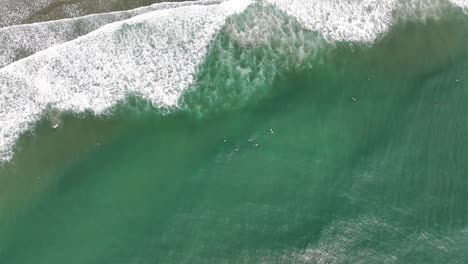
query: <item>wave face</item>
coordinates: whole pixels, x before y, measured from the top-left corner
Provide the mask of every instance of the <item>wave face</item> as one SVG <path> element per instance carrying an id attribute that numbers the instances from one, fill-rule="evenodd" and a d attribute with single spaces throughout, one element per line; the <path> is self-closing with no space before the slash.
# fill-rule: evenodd
<path id="1" fill-rule="evenodd" d="M 252 5 L 239 14 L 229 17 L 211 42 L 189 88 L 183 92 L 180 106 L 185 110 L 169 115 L 162 115 L 135 96 L 112 109 L 112 116 L 104 118 L 68 113 L 61 117 L 65 124 L 52 133 L 47 119 L 37 122 L 34 136 L 25 136 L 19 145 L 23 148 L 0 171 L 0 194 L 13 201 L 0 208 L 10 225 L 0 224 L 0 258 L 2 263 L 65 263 L 72 254 L 76 263 L 158 263 L 306 263 L 461 263 L 468 259 L 468 207 L 466 178 L 468 150 L 466 114 L 468 110 L 468 17 L 457 9 L 453 16 L 394 25 L 388 33 L 372 45 L 327 42 L 319 33 L 302 29 L 300 22 L 269 5 Z M 191 114 L 204 118 L 197 121 Z"/>
<path id="2" fill-rule="evenodd" d="M 135 95 L 152 103 L 154 107 L 162 110 L 189 108 L 198 115 L 243 107 L 253 100 L 260 100 L 268 95 L 272 81 L 286 71 L 301 71 L 319 63 L 340 42 L 363 43 L 372 44 L 398 21 L 414 20 L 439 19 L 448 13 L 466 9 L 466 1 L 420 1 L 412 2 L 391 0 L 385 1 L 334 1 L 268 0 L 260 2 L 231 0 L 223 2 L 208 2 L 156 5 L 134 11 L 99 15 L 61 21 L 5 28 L 2 38 L 12 43 L 3 56 L 5 64 L 27 54 L 32 42 L 41 42 L 29 52 L 42 51 L 0 69 L 0 156 L 3 161 L 10 160 L 16 140 L 50 109 L 80 113 L 87 111 L 99 115 L 107 112 L 118 102 L 124 101 L 127 96 Z M 86 35 L 77 37 L 109 21 L 135 15 L 140 12 L 149 12 L 126 20 L 108 24 Z M 210 64 L 207 56 L 220 56 L 224 59 Z M 37 32 L 29 43 L 23 39 L 32 31 Z M 84 30 L 75 30 L 85 21 L 90 23 Z M 15 50 L 14 42 L 20 43 L 20 50 Z M 190 91 L 190 96 L 183 97 L 186 91 Z M 161 10 L 151 11 L 152 7 Z"/>
<path id="3" fill-rule="evenodd" d="M 31 123 L 38 119 L 48 106 L 64 111 L 81 112 L 89 110 L 99 115 L 129 94 L 137 94 L 150 101 L 157 107 L 175 107 L 182 92 L 193 80 L 192 75 L 203 58 L 212 35 L 222 26 L 227 16 L 243 10 L 250 1 L 228 1 L 218 5 L 201 5 L 157 11 L 146 14 L 121 22 L 110 24 L 79 39 L 56 46 L 8 66 L 0 70 L 0 122 L 2 126 L 0 132 L 0 151 L 3 160 L 11 158 L 11 149 L 18 136 L 28 128 Z"/>
<path id="4" fill-rule="evenodd" d="M 0 43 L 4 44 L 0 52 L 0 68 L 1 68 L 13 62 L 55 45 L 70 41 L 95 30 L 107 24 L 118 21 L 128 19 L 134 16 L 158 10 L 168 9 L 197 4 L 200 5 L 220 4 L 220 1 L 198 1 L 196 2 L 166 3 L 154 4 L 150 6 L 138 8 L 133 10 L 98 14 L 75 18 L 59 20 L 47 22 L 13 26 L 0 29 Z"/>
<path id="5" fill-rule="evenodd" d="M 319 64 L 331 46 L 316 32 L 302 30 L 301 24 L 277 9 L 269 5 L 256 5 L 249 8 L 241 14 L 235 15 L 230 17 L 221 31 L 211 43 L 205 60 L 197 72 L 196 81 L 182 99 L 181 107 L 199 118 L 239 109 L 266 98 L 272 92 L 274 80 L 283 74 L 308 70 Z"/>
<path id="6" fill-rule="evenodd" d="M 374 42 L 381 34 L 388 31 L 391 25 L 401 19 L 424 19 L 428 17 L 436 17 L 442 15 L 443 11 L 451 5 L 455 5 L 464 8 L 468 7 L 468 1 L 464 0 L 453 0 L 450 2 L 442 0 L 417 0 L 413 1 L 397 0 L 374 0 L 352 1 L 319 1 L 297 0 L 265 0 L 300 21 L 303 26 L 309 29 L 321 32 L 327 40 L 336 41 Z"/>
<path id="7" fill-rule="evenodd" d="M 396 263 L 465 263 L 468 258 L 468 162 L 468 121 L 468 17 L 462 4 L 445 1 L 398 2 L 374 3 L 381 11 L 358 6 L 366 1 L 326 2 L 326 7 L 314 1 L 315 9 L 299 1 L 289 7 L 280 1 L 254 2 L 235 0 L 207 5 L 199 3 L 150 12 L 102 27 L 74 40 L 51 47 L 0 69 L 0 127 L 2 159 L 9 160 L 15 147 L 14 157 L 0 166 L 0 263 L 17 264 L 31 263 L 40 264 L 69 263 L 72 255 L 74 263 Z M 347 7 L 366 12 L 388 12 L 388 17 L 376 18 L 374 26 L 347 24 L 350 20 L 325 21 L 319 26 L 312 13 L 327 10 L 338 19 L 346 16 Z M 52 132 L 50 124 L 64 124 Z M 17 137 L 33 128 L 34 134 Z"/>

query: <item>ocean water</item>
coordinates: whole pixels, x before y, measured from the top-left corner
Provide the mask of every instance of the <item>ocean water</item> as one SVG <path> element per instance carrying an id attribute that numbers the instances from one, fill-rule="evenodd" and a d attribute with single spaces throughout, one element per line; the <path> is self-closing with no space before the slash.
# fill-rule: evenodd
<path id="1" fill-rule="evenodd" d="M 99 28 L 91 33 L 49 48 L 0 69 L 0 158 L 0 263 L 295 263 L 468 263 L 468 247 L 468 122 L 468 18 L 465 1 L 336 1 L 312 3 L 300 0 L 256 2 L 231 0 L 222 3 L 198 4 L 153 11 Z"/>
<path id="2" fill-rule="evenodd" d="M 0 6 L 0 12 L 2 15 L 0 19 L 0 27 L 5 27 L 22 24 L 28 24 L 46 21 L 50 21 L 65 18 L 70 18 L 83 16 L 93 14 L 130 9 L 161 2 L 180 2 L 180 0 L 170 0 L 166 1 L 156 0 L 109 0 L 105 1 L 101 0 L 69 0 L 65 1 L 57 0 L 37 0 L 33 1 L 23 0 L 4 0 Z"/>
<path id="3" fill-rule="evenodd" d="M 189 1 L 175 3 L 171 2 L 157 3 L 148 6 L 144 6 L 133 9 L 120 11 L 93 14 L 71 18 L 56 15 L 50 16 L 50 20 L 38 23 L 13 25 L 8 27 L 0 28 L 0 41 L 3 45 L 0 51 L 0 69 L 14 62 L 27 57 L 55 45 L 61 44 L 87 34 L 107 24 L 118 21 L 127 19 L 138 15 L 154 11 L 198 4 L 211 5 L 209 4 L 218 3 L 221 1 L 213 1 L 205 1 L 202 3 L 197 3 Z"/>

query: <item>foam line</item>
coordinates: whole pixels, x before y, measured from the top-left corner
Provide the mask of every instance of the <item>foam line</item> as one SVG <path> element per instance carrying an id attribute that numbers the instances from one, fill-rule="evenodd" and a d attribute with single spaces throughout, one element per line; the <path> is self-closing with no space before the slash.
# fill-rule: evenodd
<path id="1" fill-rule="evenodd" d="M 100 27 L 110 23 L 130 18 L 134 16 L 158 10 L 187 6 L 196 4 L 199 5 L 219 4 L 221 0 L 213 1 L 199 1 L 164 3 L 154 4 L 150 6 L 137 8 L 132 10 L 91 15 L 75 18 L 23 25 L 12 26 L 0 29 L 0 42 L 3 46 L 0 50 L 0 68 L 1 68 L 13 62 L 55 45 L 69 41 L 86 34 Z"/>
<path id="2" fill-rule="evenodd" d="M 4 27 L 21 24 L 28 23 L 31 18 L 36 14 L 43 12 L 49 8 L 54 7 L 54 5 L 58 7 L 65 7 L 63 11 L 64 11 L 66 17 L 76 17 L 80 16 L 85 15 L 84 10 L 81 10 L 80 5 L 80 1 L 68 1 L 68 2 L 57 0 L 3 0 L 0 6 L 0 27 Z M 104 1 L 96 1 L 95 6 L 97 6 L 96 9 L 100 10 L 105 11 L 105 8 L 103 8 Z"/>
<path id="3" fill-rule="evenodd" d="M 468 0 L 450 0 L 450 2 L 464 9 L 465 12 L 468 13 Z"/>
<path id="4" fill-rule="evenodd" d="M 146 6 L 156 2 L 181 1 L 179 0 L 134 0 L 130 1 L 126 0 L 2 0 L 0 3 L 0 28 L 15 25 L 37 22 L 48 21 L 66 18 L 78 17 L 94 13 L 103 13 L 115 11 L 119 11 L 125 9 L 132 9 L 141 6 Z"/>
<path id="5" fill-rule="evenodd" d="M 437 17 L 441 14 L 441 10 L 451 4 L 463 8 L 468 9 L 468 0 L 414 0 L 410 1 L 402 0 L 364 0 L 360 1 L 348 0 L 265 0 L 266 3 L 272 4 L 289 15 L 296 18 L 306 29 L 320 32 L 329 42 L 338 41 L 365 42 L 372 43 L 380 36 L 387 31 L 396 20 L 405 19 L 422 20 L 428 17 Z"/>
<path id="6" fill-rule="evenodd" d="M 176 108 L 180 102 L 181 95 L 193 81 L 194 72 L 206 55 L 207 47 L 216 31 L 222 27 L 227 17 L 237 12 L 241 12 L 256 0 L 230 0 L 219 3 L 182 6 L 154 11 L 123 21 L 108 24 L 84 36 L 47 49 L 0 69 L 0 160 L 6 161 L 11 158 L 14 144 L 20 135 L 30 128 L 43 114 L 48 107 L 56 108 L 60 111 L 82 112 L 89 111 L 98 114 L 102 114 L 129 95 L 134 94 L 150 101 L 156 108 Z M 319 32 L 328 41 L 372 42 L 388 30 L 393 23 L 400 19 L 423 19 L 428 16 L 437 17 L 446 6 L 457 6 L 465 10 L 468 5 L 467 0 L 418 0 L 411 1 L 387 0 L 341 0 L 262 0 L 296 19 L 304 28 Z M 241 43 L 254 46 L 267 40 L 264 35 L 271 31 L 269 27 L 262 28 L 254 23 L 262 23 L 263 19 L 253 19 L 251 29 L 233 36 Z M 61 37 L 53 38 L 47 45 L 61 42 Z M 301 60 L 302 55 L 293 58 Z"/>
<path id="7" fill-rule="evenodd" d="M 45 109 L 52 107 L 62 111 L 82 112 L 90 111 L 100 115 L 130 94 L 138 94 L 143 98 L 152 102 L 155 107 L 169 108 L 177 106 L 179 97 L 192 82 L 196 66 L 203 60 L 209 43 L 216 31 L 220 29 L 228 16 L 241 11 L 251 4 L 251 0 L 231 0 L 215 5 L 195 5 L 155 11 L 123 21 L 109 24 L 78 39 L 55 46 L 0 69 L 0 146 L 0 160 L 6 161 L 11 158 L 14 144 L 20 135 L 42 116 Z"/>
<path id="8" fill-rule="evenodd" d="M 296 18 L 305 27 L 311 30 L 318 31 L 322 33 L 326 39 L 334 41 L 372 41 L 376 39 L 379 34 L 387 30 L 392 21 L 392 10 L 396 3 L 396 0 L 375 0 L 353 1 L 337 1 L 333 0 L 329 1 L 291 0 L 265 0 L 288 14 Z"/>

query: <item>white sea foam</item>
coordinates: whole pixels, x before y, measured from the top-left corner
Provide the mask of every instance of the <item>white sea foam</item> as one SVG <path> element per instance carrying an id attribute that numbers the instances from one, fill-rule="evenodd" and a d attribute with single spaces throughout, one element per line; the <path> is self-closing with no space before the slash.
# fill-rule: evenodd
<path id="1" fill-rule="evenodd" d="M 450 1 L 458 6 L 465 8 L 468 8 L 468 0 L 450 0 Z"/>
<path id="2" fill-rule="evenodd" d="M 468 13 L 468 0 L 448 0 L 455 5 L 456 5 L 464 9 L 464 11 Z"/>
<path id="3" fill-rule="evenodd" d="M 133 0 L 134 4 L 130 1 L 126 1 L 128 5 L 125 5 L 123 0 L 38 0 L 2 0 L 0 3 L 0 28 L 15 25 L 34 22 L 58 19 L 58 17 L 65 18 L 77 17 L 95 13 L 104 13 L 112 11 L 117 11 L 117 8 L 123 8 L 126 6 L 135 6 L 150 2 L 148 1 L 141 1 Z M 161 0 L 152 0 L 151 2 L 161 2 Z M 162 0 L 165 1 L 172 1 L 170 0 Z"/>
<path id="4" fill-rule="evenodd" d="M 34 1 L 20 0 L 3 0 L 0 6 L 0 27 L 3 27 L 16 24 L 22 21 L 36 11 L 50 4 L 54 0 L 38 0 Z"/>
<path id="5" fill-rule="evenodd" d="M 381 33 L 387 30 L 388 26 L 392 23 L 392 9 L 396 4 L 396 0 L 369 0 L 357 1 L 349 0 L 340 1 L 332 0 L 328 1 L 292 0 L 265 0 L 271 3 L 288 14 L 298 19 L 306 28 L 321 32 L 328 40 L 367 41 L 373 41 Z"/>
<path id="6" fill-rule="evenodd" d="M 150 12 L 124 21 L 112 23 L 75 40 L 52 47 L 0 69 L 0 160 L 7 160 L 11 158 L 12 148 L 19 135 L 28 129 L 43 113 L 48 106 L 63 111 L 83 112 L 87 110 L 98 114 L 102 113 L 130 94 L 136 94 L 152 102 L 155 107 L 177 107 L 181 95 L 192 82 L 196 68 L 205 56 L 208 45 L 214 33 L 222 27 L 226 18 L 233 13 L 242 11 L 255 0 L 229 0 L 221 3 L 205 5 L 189 3 L 167 9 Z M 386 0 L 314 0 L 263 0 L 296 19 L 305 28 L 319 32 L 329 41 L 349 41 L 372 42 L 382 34 L 398 19 L 407 16 L 437 16 L 443 3 L 448 4 L 448 0 L 416 0 L 412 1 Z M 255 43 L 263 40 L 261 32 L 270 32 L 268 28 L 252 26 L 255 30 L 236 36 L 245 40 L 239 42 Z M 67 28 L 52 37 L 37 37 L 48 39 L 39 45 L 35 51 L 67 40 Z M 449 0 L 453 4 L 465 9 L 468 5 L 467 0 Z M 71 21 L 49 22 L 49 26 L 55 23 L 72 23 L 76 20 Z M 106 22 L 104 17 L 102 22 L 93 21 L 93 26 Z M 49 28 L 37 35 L 47 35 Z"/>
<path id="7" fill-rule="evenodd" d="M 34 20 L 34 16 L 42 16 L 43 20 L 48 14 L 54 13 L 55 10 L 60 12 L 59 16 L 66 17 L 78 17 L 94 12 L 99 13 L 108 11 L 111 6 L 116 4 L 116 0 L 96 0 L 92 1 L 84 0 L 69 0 L 65 1 L 61 0 L 2 0 L 0 4 L 0 28 L 20 24 L 29 23 Z M 86 10 L 86 4 L 87 4 L 93 8 Z M 89 5 L 89 2 L 93 2 L 93 5 Z M 57 15 L 51 15 L 50 19 Z"/>
<path id="8" fill-rule="evenodd" d="M 388 31 L 392 24 L 399 19 L 424 19 L 428 17 L 437 17 L 439 15 L 442 8 L 450 3 L 445 0 L 413 0 L 409 1 L 405 0 L 265 0 L 265 2 L 272 4 L 289 15 L 296 18 L 305 28 L 320 32 L 324 37 L 330 41 L 336 41 L 373 42 L 384 33 Z M 468 6 L 468 0 L 450 0 L 451 3 L 466 9 Z"/>
<path id="9" fill-rule="evenodd" d="M 0 42 L 3 46 L 0 50 L 0 68 L 1 68 L 15 61 L 55 45 L 69 41 L 86 34 L 100 27 L 113 22 L 130 18 L 134 16 L 158 10 L 173 8 L 192 5 L 198 5 L 219 4 L 221 0 L 213 1 L 196 1 L 172 3 L 160 3 L 145 7 L 137 8 L 132 10 L 91 15 L 75 18 L 38 23 L 13 26 L 0 29 Z"/>
<path id="10" fill-rule="evenodd" d="M 64 111 L 82 112 L 87 110 L 98 114 L 102 113 L 130 94 L 137 94 L 153 103 L 155 107 L 175 107 L 182 93 L 192 82 L 196 67 L 202 60 L 214 33 L 220 29 L 229 15 L 242 11 L 252 2 L 249 0 L 231 0 L 215 5 L 195 5 L 151 12 L 128 20 L 107 25 L 87 35 L 61 45 L 55 46 L 0 69 L 0 160 L 9 160 L 12 155 L 12 148 L 19 135 L 25 131 L 39 118 L 48 106 Z"/>

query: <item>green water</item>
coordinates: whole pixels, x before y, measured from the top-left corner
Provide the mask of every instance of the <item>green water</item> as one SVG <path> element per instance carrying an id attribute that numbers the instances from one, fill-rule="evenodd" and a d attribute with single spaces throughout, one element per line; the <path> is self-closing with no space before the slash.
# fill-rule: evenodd
<path id="1" fill-rule="evenodd" d="M 287 38 L 270 38 L 270 45 L 241 45 L 229 37 L 226 29 L 217 36 L 199 73 L 197 84 L 184 98 L 185 110 L 162 114 L 133 99 L 119 106 L 112 117 L 75 116 L 68 114 L 62 115 L 63 127 L 52 132 L 46 119 L 31 134 L 23 136 L 13 162 L 0 169 L 0 263 L 267 263 L 468 263 L 468 148 L 466 115 L 468 108 L 468 19 L 455 11 L 445 18 L 424 23 L 402 23 L 371 47 L 344 43 L 311 45 L 303 50 L 322 49 L 299 59 L 291 46 L 322 41 L 316 33 L 302 31 L 300 39 L 294 42 L 295 31 L 284 31 Z M 236 75 L 240 67 L 252 69 L 250 73 Z"/>

